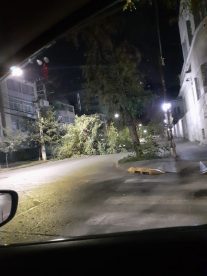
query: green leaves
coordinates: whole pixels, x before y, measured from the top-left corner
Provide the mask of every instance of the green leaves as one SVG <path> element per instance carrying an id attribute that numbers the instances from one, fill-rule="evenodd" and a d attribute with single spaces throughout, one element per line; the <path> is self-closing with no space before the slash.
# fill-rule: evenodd
<path id="1" fill-rule="evenodd" d="M 74 125 L 70 125 L 67 127 L 67 131 L 65 135 L 62 140 L 60 147 L 57 149 L 56 153 L 59 158 L 67 158 L 76 155 L 88 155 L 99 154 L 98 147 L 98 142 L 102 139 L 104 131 L 103 127 L 103 123 L 100 119 L 98 115 L 88 116 L 84 115 L 79 117 L 76 116 Z"/>
<path id="2" fill-rule="evenodd" d="M 109 111 L 113 112 L 115 110 L 122 112 L 126 110 L 131 113 L 132 116 L 135 117 L 143 112 L 145 101 L 150 94 L 145 93 L 142 77 L 138 69 L 138 64 L 140 61 L 140 53 L 133 47 L 126 43 L 123 43 L 115 48 L 106 49 L 102 48 L 102 60 L 97 59 L 98 54 L 90 54 L 91 50 L 88 49 L 89 53 L 87 61 L 87 65 L 84 69 L 84 75 L 86 80 L 85 87 L 89 96 L 98 95 L 99 98 L 103 105 L 105 105 Z M 100 49 L 96 49 L 98 52 Z"/>
<path id="3" fill-rule="evenodd" d="M 64 158 L 69 158 L 73 156 L 89 155 L 100 154 L 109 154 L 118 152 L 123 149 L 127 145 L 130 140 L 128 131 L 125 131 L 125 136 L 121 137 L 124 132 L 119 133 L 117 128 L 112 124 L 108 126 L 102 121 L 98 115 L 92 115 L 88 116 L 84 115 L 80 117 L 76 117 L 74 125 L 70 125 L 68 126 L 66 135 L 63 138 L 61 144 L 56 151 L 56 156 L 61 159 Z"/>
<path id="4" fill-rule="evenodd" d="M 30 140 L 39 144 L 43 144 L 45 143 L 48 145 L 55 144 L 59 142 L 61 138 L 61 135 L 64 130 L 59 123 L 56 118 L 55 112 L 54 112 L 52 108 L 47 109 L 41 112 L 41 115 L 36 121 L 30 128 Z M 42 131 L 42 135 L 40 135 L 40 131 Z"/>
<path id="5" fill-rule="evenodd" d="M 86 41 L 87 50 L 86 61 L 86 65 L 83 70 L 85 81 L 85 88 L 89 99 L 95 96 L 98 96 L 100 104 L 107 109 L 109 118 L 113 116 L 114 112 L 118 112 L 121 116 L 124 125 L 129 127 L 131 137 L 133 142 L 134 148 L 136 151 L 138 149 L 140 142 L 136 130 L 136 119 L 142 115 L 146 106 L 146 103 L 150 97 L 149 91 L 145 91 L 143 77 L 139 70 L 139 64 L 141 60 L 141 55 L 137 49 L 125 41 L 118 44 L 114 37 L 111 30 L 106 28 L 107 24 L 101 23 L 88 30 L 92 38 L 90 42 Z M 103 37 L 99 35 L 98 29 L 103 35 Z"/>
<path id="6" fill-rule="evenodd" d="M 180 0 L 160 0 L 160 3 L 161 1 L 163 5 L 169 9 L 175 9 L 178 4 L 181 3 L 185 7 L 191 8 L 200 1 L 198 0 L 185 0 L 181 2 Z M 151 5 L 153 2 L 153 0 L 123 0 L 124 4 L 123 9 L 124 11 L 128 10 L 131 11 L 136 10 L 136 6 L 137 8 L 139 4 L 147 4 Z"/>
<path id="7" fill-rule="evenodd" d="M 125 4 L 124 2 L 123 10 L 125 11 L 126 10 L 132 11 L 136 9 L 136 7 L 135 2 L 139 2 L 135 0 L 124 0 Z"/>
<path id="8" fill-rule="evenodd" d="M 12 131 L 10 130 L 4 129 L 4 138 L 3 136 L 0 142 L 0 151 L 6 153 L 17 151 L 19 149 L 27 142 L 28 137 L 27 133 L 23 132 L 19 130 Z"/>

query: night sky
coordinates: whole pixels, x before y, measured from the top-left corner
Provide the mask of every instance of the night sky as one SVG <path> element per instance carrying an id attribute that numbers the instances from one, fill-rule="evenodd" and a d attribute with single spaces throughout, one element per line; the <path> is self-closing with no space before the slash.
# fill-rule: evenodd
<path id="1" fill-rule="evenodd" d="M 135 26 L 130 28 L 128 34 L 130 41 L 135 44 L 142 54 L 142 68 L 151 86 L 151 89 L 162 95 L 162 89 L 160 84 L 159 61 L 159 48 L 156 24 L 155 10 L 153 6 L 146 8 L 138 9 L 135 13 L 126 15 L 128 23 L 127 26 Z M 164 73 L 167 87 L 167 93 L 170 98 L 174 98 L 178 95 L 179 87 L 179 73 L 180 75 L 183 60 L 182 55 L 182 50 L 180 44 L 179 30 L 177 22 L 171 25 L 171 20 L 176 18 L 177 14 L 177 10 L 171 11 L 167 11 L 161 5 L 159 8 L 159 16 L 161 39 L 163 51 L 163 55 L 165 59 Z"/>
<path id="2" fill-rule="evenodd" d="M 161 97 L 162 97 L 162 90 L 160 81 L 159 66 L 159 54 L 158 41 L 156 29 L 155 10 L 153 6 L 144 6 L 140 7 L 137 7 L 137 10 L 132 12 L 124 12 L 120 11 L 112 17 L 122 21 L 121 28 L 120 26 L 121 39 L 126 40 L 138 48 L 142 55 L 141 68 L 142 73 L 145 75 L 146 81 L 152 91 Z M 54 97 L 67 99 L 73 104 L 72 92 L 81 88 L 82 79 L 80 65 L 84 64 L 84 47 L 81 46 L 77 48 L 65 38 L 60 40 L 44 54 L 50 58 L 49 69 L 49 76 L 55 85 L 55 93 Z M 179 74 L 180 74 L 183 61 L 179 35 L 178 24 L 174 19 L 174 24 L 171 24 L 172 19 L 176 18 L 178 11 L 166 11 L 166 9 L 159 5 L 161 37 L 164 57 L 166 65 L 164 71 L 167 88 L 167 93 L 169 98 L 174 98 L 178 95 L 179 89 Z"/>

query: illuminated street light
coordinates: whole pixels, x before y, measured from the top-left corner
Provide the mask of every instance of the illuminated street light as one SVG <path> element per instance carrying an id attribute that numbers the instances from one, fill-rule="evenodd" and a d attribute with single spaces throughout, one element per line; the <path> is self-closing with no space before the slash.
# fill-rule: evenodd
<path id="1" fill-rule="evenodd" d="M 43 61 L 38 59 L 36 61 L 39 66 L 41 66 L 43 63 Z"/>
<path id="2" fill-rule="evenodd" d="M 19 77 L 23 75 L 23 71 L 20 67 L 14 66 L 13 65 L 10 69 L 11 73 L 11 75 L 15 77 Z"/>
<path id="3" fill-rule="evenodd" d="M 114 116 L 116 119 L 119 118 L 120 115 L 117 113 L 115 113 Z"/>
<path id="4" fill-rule="evenodd" d="M 140 122 L 139 127 L 142 127 L 142 124 Z"/>
<path id="5" fill-rule="evenodd" d="M 170 110 L 171 108 L 171 103 L 167 102 L 165 103 L 163 103 L 162 106 L 163 111 L 166 112 Z"/>
<path id="6" fill-rule="evenodd" d="M 162 104 L 162 108 L 165 113 L 165 117 L 164 122 L 166 124 L 167 128 L 167 133 L 168 139 L 170 142 L 170 148 L 171 156 L 176 157 L 176 146 L 173 137 L 172 129 L 173 125 L 173 119 L 171 111 L 171 107 L 172 107 L 170 102 L 166 102 Z"/>
<path id="7" fill-rule="evenodd" d="M 44 57 L 43 59 L 45 63 L 49 63 L 49 61 L 50 61 L 48 57 Z"/>
<path id="8" fill-rule="evenodd" d="M 147 132 L 146 128 L 143 132 L 146 133 L 147 133 Z"/>

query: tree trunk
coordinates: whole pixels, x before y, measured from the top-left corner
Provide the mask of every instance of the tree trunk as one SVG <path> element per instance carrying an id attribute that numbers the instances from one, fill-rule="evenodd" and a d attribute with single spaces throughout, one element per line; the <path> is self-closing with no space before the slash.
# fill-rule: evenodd
<path id="1" fill-rule="evenodd" d="M 8 169 L 8 153 L 6 151 L 5 156 L 6 162 L 6 166 Z"/>
<path id="2" fill-rule="evenodd" d="M 44 140 L 44 136 L 42 127 L 40 124 L 40 132 L 41 146 L 40 144 L 41 152 L 41 156 L 42 160 L 46 161 L 47 160 L 46 149 Z"/>
<path id="3" fill-rule="evenodd" d="M 139 156 L 142 155 L 142 150 L 141 150 L 139 137 L 137 131 L 136 123 L 134 119 L 131 114 L 128 114 L 127 117 L 127 126 L 129 130 L 130 135 L 132 140 L 133 146 L 133 148 L 135 152 L 137 157 L 141 157 Z"/>
<path id="4" fill-rule="evenodd" d="M 132 140 L 133 146 L 133 148 L 138 158 L 139 155 L 140 156 L 141 153 L 140 144 L 139 138 L 136 130 L 136 126 L 133 124 L 131 124 L 127 126 L 129 130 L 130 135 Z"/>
<path id="5" fill-rule="evenodd" d="M 47 160 L 46 149 L 45 144 L 41 144 L 41 154 L 42 160 L 46 161 Z"/>

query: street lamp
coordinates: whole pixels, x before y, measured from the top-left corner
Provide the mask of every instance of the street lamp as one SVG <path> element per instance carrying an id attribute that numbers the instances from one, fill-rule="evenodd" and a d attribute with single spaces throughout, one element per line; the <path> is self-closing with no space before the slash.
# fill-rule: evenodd
<path id="1" fill-rule="evenodd" d="M 171 108 L 171 103 L 167 102 L 165 103 L 163 103 L 162 106 L 163 111 L 166 112 L 170 110 Z"/>
<path id="2" fill-rule="evenodd" d="M 146 133 L 147 133 L 147 132 L 146 128 L 143 132 Z"/>
<path id="3" fill-rule="evenodd" d="M 171 103 L 167 102 L 166 102 L 162 104 L 162 108 L 165 114 L 164 124 L 165 123 L 167 127 L 167 135 L 170 142 L 170 148 L 171 156 L 176 157 L 176 148 L 173 137 L 172 130 L 172 126 L 173 120 L 171 110 Z"/>
<path id="4" fill-rule="evenodd" d="M 12 66 L 11 68 L 10 66 L 11 76 L 16 77 L 20 77 L 22 76 L 24 72 L 20 67 L 16 66 Z M 42 159 L 45 160 L 47 159 L 46 155 L 46 151 L 45 144 L 44 142 L 42 146 L 41 144 Z M 40 113 L 39 100 L 37 100 L 37 104 L 36 108 L 37 116 L 39 119 L 43 119 L 42 118 Z M 40 126 L 40 132 L 41 142 L 43 139 L 43 133 L 42 126 Z M 48 64 L 49 60 L 48 58 L 45 62 L 47 61 Z M 36 88 L 36 82 L 35 84 L 35 90 Z"/>
<path id="5" fill-rule="evenodd" d="M 19 77 L 23 75 L 23 70 L 19 67 L 15 66 L 11 66 L 13 67 L 10 67 L 11 75 L 15 77 Z"/>
<path id="6" fill-rule="evenodd" d="M 49 104 L 47 100 L 47 95 L 46 90 L 45 83 L 42 79 L 40 80 L 35 80 L 34 81 L 35 88 L 36 92 L 36 96 L 37 98 L 35 102 L 36 102 L 36 106 L 37 118 L 41 120 L 42 120 L 41 111 L 41 106 L 48 106 Z M 48 63 L 50 62 L 49 58 L 45 56 L 46 57 L 36 59 L 36 62 L 37 64 L 41 69 L 43 77 L 44 80 L 48 79 Z M 22 76 L 24 72 L 23 71 L 20 67 L 16 66 L 12 66 L 11 68 L 10 66 L 11 76 L 16 77 L 20 77 Z M 37 84 L 38 81 L 40 82 L 42 88 L 41 93 L 43 90 L 44 96 L 43 102 L 41 98 L 42 97 L 38 97 Z M 41 145 L 41 149 L 42 159 L 45 160 L 47 159 L 46 152 L 45 143 L 43 142 Z M 41 141 L 44 141 L 44 139 L 43 134 L 44 136 L 43 130 L 41 125 L 40 128 L 40 133 Z M 33 63 L 33 59 L 32 61 L 30 58 L 29 63 Z"/>
<path id="7" fill-rule="evenodd" d="M 117 113 L 115 113 L 114 116 L 117 120 L 118 119 L 120 115 Z"/>

